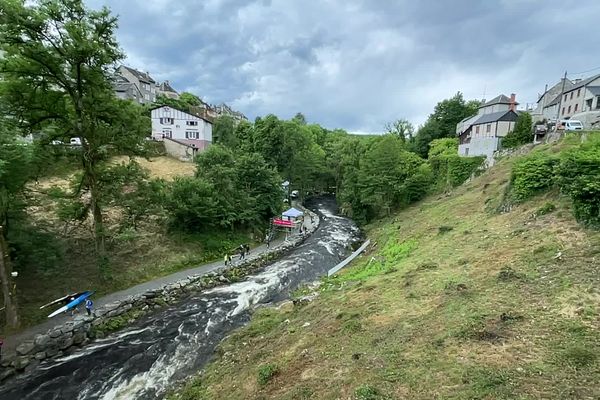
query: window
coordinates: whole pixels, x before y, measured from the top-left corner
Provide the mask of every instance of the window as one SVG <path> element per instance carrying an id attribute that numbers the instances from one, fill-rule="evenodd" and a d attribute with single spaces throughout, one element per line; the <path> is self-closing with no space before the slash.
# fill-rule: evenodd
<path id="1" fill-rule="evenodd" d="M 564 97 L 564 101 L 567 101 L 567 94 L 565 94 Z"/>
<path id="2" fill-rule="evenodd" d="M 468 156 L 469 152 L 469 148 L 465 148 L 465 156 Z"/>
<path id="3" fill-rule="evenodd" d="M 145 94 L 144 97 L 147 101 L 148 100 L 150 99 L 149 94 Z"/>
<path id="4" fill-rule="evenodd" d="M 491 124 L 487 124 L 486 129 L 486 133 L 490 133 L 491 131 Z"/>
<path id="5" fill-rule="evenodd" d="M 480 126 L 476 126 L 476 134 L 479 134 L 480 130 Z"/>
<path id="6" fill-rule="evenodd" d="M 191 131 L 189 130 L 185 132 L 186 139 L 199 139 L 199 132 L 197 131 Z"/>
<path id="7" fill-rule="evenodd" d="M 573 98 L 574 93 L 572 91 L 570 95 L 570 100 L 574 99 Z"/>
<path id="8" fill-rule="evenodd" d="M 173 118 L 167 117 L 162 117 L 164 118 L 160 118 L 160 123 L 163 125 L 172 125 L 173 123 Z"/>
<path id="9" fill-rule="evenodd" d="M 596 109 L 600 109 L 600 97 L 599 95 L 596 99 Z"/>
<path id="10" fill-rule="evenodd" d="M 563 107 L 562 110 L 562 115 L 566 114 L 565 113 L 565 107 Z"/>
<path id="11" fill-rule="evenodd" d="M 163 129 L 162 131 L 163 137 L 168 138 L 172 138 L 172 133 L 171 129 Z"/>
<path id="12" fill-rule="evenodd" d="M 571 111 L 571 105 L 569 105 L 568 108 L 568 112 L 570 115 Z"/>
<path id="13" fill-rule="evenodd" d="M 198 121 L 186 121 L 186 125 L 191 126 L 198 126 Z"/>
<path id="14" fill-rule="evenodd" d="M 582 88 L 578 89 L 577 96 L 578 98 L 580 95 L 581 89 Z"/>
<path id="15" fill-rule="evenodd" d="M 575 104 L 574 108 L 574 112 L 577 112 L 578 108 L 578 104 Z"/>

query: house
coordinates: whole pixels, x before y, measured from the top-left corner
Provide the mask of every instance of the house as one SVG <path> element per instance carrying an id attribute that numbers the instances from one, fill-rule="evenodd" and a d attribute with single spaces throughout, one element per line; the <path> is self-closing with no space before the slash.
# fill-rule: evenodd
<path id="1" fill-rule="evenodd" d="M 243 120 L 247 120 L 247 117 L 242 113 L 238 111 L 233 110 L 231 107 L 224 103 L 220 104 L 212 107 L 217 116 L 222 116 L 226 115 L 231 117 L 233 118 L 235 122 L 239 122 Z"/>
<path id="2" fill-rule="evenodd" d="M 547 85 L 543 94 L 539 95 L 536 108 L 530 113 L 534 122 L 546 120 L 548 121 L 557 119 L 558 103 L 563 92 L 569 90 L 573 87 L 573 82 L 567 78 L 563 78 L 548 90 Z"/>
<path id="3" fill-rule="evenodd" d="M 573 119 L 581 121 L 586 129 L 600 124 L 600 73 L 589 78 L 579 81 L 575 81 L 573 86 L 569 90 L 565 90 L 560 101 L 560 119 Z"/>
<path id="4" fill-rule="evenodd" d="M 115 88 L 118 97 L 134 100 L 141 104 L 152 104 L 156 99 L 156 81 L 146 72 L 141 72 L 129 67 L 122 65 L 117 70 L 115 80 L 116 81 Z M 132 85 L 135 89 L 129 87 L 125 91 L 125 83 Z M 119 92 L 119 83 L 122 85 Z"/>
<path id="5" fill-rule="evenodd" d="M 174 99 L 178 99 L 179 95 L 177 91 L 173 89 L 169 82 L 170 81 L 166 81 L 157 86 L 157 89 L 156 94 L 158 95 L 162 95 L 166 97 Z"/>
<path id="6" fill-rule="evenodd" d="M 495 151 L 501 149 L 501 139 L 514 129 L 518 114 L 516 107 L 518 104 L 515 99 L 515 94 L 512 94 L 510 98 L 504 95 L 500 95 L 480 106 L 476 115 L 464 119 L 458 123 L 456 133 L 459 138 L 459 155 L 468 156 L 484 155 L 491 159 Z"/>
<path id="7" fill-rule="evenodd" d="M 168 154 L 181 159 L 188 157 L 184 155 L 189 153 L 187 149 L 196 149 L 195 151 L 201 151 L 207 148 L 212 142 L 212 123 L 204 118 L 167 106 L 161 106 L 151 109 L 152 133 L 152 137 L 156 140 L 164 140 Z"/>

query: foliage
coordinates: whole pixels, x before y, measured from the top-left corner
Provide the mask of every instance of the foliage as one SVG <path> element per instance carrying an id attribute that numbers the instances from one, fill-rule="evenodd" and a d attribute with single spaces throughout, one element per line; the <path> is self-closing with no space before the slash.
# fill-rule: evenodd
<path id="1" fill-rule="evenodd" d="M 512 170 L 511 181 L 511 191 L 516 201 L 523 201 L 544 190 L 551 188 L 554 184 L 554 168 L 558 162 L 557 158 L 542 152 L 535 152 L 515 162 Z"/>
<path id="2" fill-rule="evenodd" d="M 478 170 L 483 164 L 485 160 L 484 156 L 468 157 L 462 157 L 457 154 L 458 140 L 454 138 L 434 139 L 431 143 L 429 154 L 429 161 L 435 181 L 435 186 L 440 190 L 447 190 L 462 184 Z"/>
<path id="3" fill-rule="evenodd" d="M 429 143 L 435 139 L 444 138 L 451 138 L 455 136 L 456 126 L 461 120 L 476 114 L 478 108 L 480 103 L 476 101 L 465 101 L 463 97 L 462 93 L 458 92 L 455 96 L 437 103 L 432 114 L 430 114 L 427 120 L 418 130 L 410 144 L 410 149 L 425 158 L 429 151 Z"/>
<path id="4" fill-rule="evenodd" d="M 81 142 L 80 160 L 84 170 L 80 188 L 76 195 L 89 198 L 89 209 L 93 218 L 97 254 L 104 255 L 106 231 L 103 220 L 102 192 L 99 183 L 110 148 L 125 154 L 139 154 L 143 148 L 142 143 L 149 130 L 149 118 L 143 116 L 143 109 L 131 102 L 117 99 L 112 88 L 110 68 L 123 57 L 115 38 L 116 20 L 106 7 L 97 12 L 87 9 L 82 0 L 51 0 L 26 4 L 19 0 L 8 0 L 2 3 L 0 11 L 0 50 L 4 53 L 0 63 L 1 83 L 0 90 L 9 114 L 22 122 L 24 128 L 30 131 L 43 132 L 48 142 L 57 139 L 67 142 L 71 138 L 78 138 Z"/>
<path id="5" fill-rule="evenodd" d="M 373 386 L 369 385 L 362 385 L 355 389 L 354 396 L 354 400 L 384 400 L 388 398 L 382 394 L 378 389 Z"/>
<path id="6" fill-rule="evenodd" d="M 197 169 L 196 176 L 192 178 L 178 178 L 171 185 L 165 198 L 167 211 L 171 216 L 173 226 L 186 231 L 203 231 L 209 228 L 230 228 L 235 226 L 258 225 L 264 224 L 269 218 L 279 212 L 283 194 L 280 187 L 281 180 L 275 170 L 271 168 L 259 154 L 253 153 L 238 155 L 229 149 L 219 145 L 214 145 L 196 158 Z"/>
<path id="7" fill-rule="evenodd" d="M 257 383 L 258 381 L 259 386 L 266 386 L 280 370 L 276 364 L 269 363 L 271 364 L 265 364 L 260 366 L 258 370 Z"/>
<path id="8" fill-rule="evenodd" d="M 414 135 L 414 127 L 408 120 L 404 119 L 399 119 L 385 125 L 385 132 L 388 134 L 396 135 L 403 141 L 407 141 L 411 139 Z"/>
<path id="9" fill-rule="evenodd" d="M 213 128 L 213 134 L 214 142 L 222 145 L 226 147 L 232 148 L 236 147 L 237 143 L 235 132 L 235 122 L 232 117 L 227 115 L 224 115 L 217 118 L 214 123 Z"/>
<path id="10" fill-rule="evenodd" d="M 532 134 L 532 118 L 530 114 L 526 112 L 521 112 L 518 117 L 513 131 L 509 132 L 502 140 L 502 146 L 505 148 L 511 148 L 518 147 L 527 143 L 531 143 L 533 139 Z"/>
<path id="11" fill-rule="evenodd" d="M 570 196 L 573 203 L 573 208 L 576 219 L 586 225 L 598 228 L 600 228 L 600 139 L 596 138 L 592 138 L 591 140 L 572 150 L 565 152 L 562 156 L 556 170 L 556 176 L 557 182 L 562 192 Z"/>

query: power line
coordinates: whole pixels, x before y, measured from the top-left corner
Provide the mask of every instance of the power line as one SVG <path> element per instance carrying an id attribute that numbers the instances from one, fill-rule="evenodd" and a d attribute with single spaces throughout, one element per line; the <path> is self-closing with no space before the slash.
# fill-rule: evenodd
<path id="1" fill-rule="evenodd" d="M 568 74 L 570 75 L 579 75 L 583 74 L 597 70 L 600 70 L 600 67 L 595 67 L 597 68 L 593 68 L 585 71 L 573 73 Z"/>

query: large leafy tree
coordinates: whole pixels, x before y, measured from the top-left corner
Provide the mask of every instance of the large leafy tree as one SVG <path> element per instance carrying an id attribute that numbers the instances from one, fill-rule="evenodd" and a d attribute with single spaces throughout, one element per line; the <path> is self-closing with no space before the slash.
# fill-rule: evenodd
<path id="1" fill-rule="evenodd" d="M 32 158 L 31 146 L 19 142 L 15 136 L 15 126 L 4 118 L 0 122 L 0 283 L 2 290 L 7 325 L 13 329 L 18 327 L 19 321 L 15 286 L 11 276 L 12 270 L 11 257 L 7 238 L 10 226 L 10 214 L 22 204 L 19 197 L 30 177 Z"/>
<path id="2" fill-rule="evenodd" d="M 3 55 L 0 65 L 1 80 L 0 85 L 1 94 L 9 107 L 9 112 L 28 129 L 35 132 L 45 132 L 48 140 L 57 139 L 79 138 L 82 147 L 81 158 L 83 169 L 80 194 L 85 191 L 89 194 L 89 209 L 92 215 L 96 250 L 102 256 L 105 251 L 105 231 L 103 219 L 103 194 L 101 190 L 102 171 L 110 149 L 132 155 L 140 152 L 143 139 L 149 131 L 149 119 L 142 116 L 142 110 L 131 103 L 116 99 L 111 83 L 111 70 L 122 57 L 115 36 L 117 20 L 106 8 L 96 11 L 86 9 L 83 0 L 48 0 L 33 2 L 22 0 L 4 0 L 0 5 L 0 45 Z"/>
<path id="3" fill-rule="evenodd" d="M 532 118 L 530 114 L 526 112 L 519 113 L 519 115 L 515 124 L 514 130 L 508 133 L 506 137 L 503 138 L 502 143 L 503 147 L 508 148 L 512 148 L 520 146 L 532 142 L 533 138 L 533 133 L 532 129 L 533 127 Z"/>
<path id="4" fill-rule="evenodd" d="M 462 93 L 458 92 L 452 98 L 443 100 L 436 105 L 432 114 L 430 114 L 427 120 L 418 130 L 412 142 L 412 150 L 423 157 L 427 157 L 430 142 L 435 139 L 450 137 L 455 136 L 456 126 L 459 122 L 465 118 L 476 114 L 478 108 L 480 103 L 476 101 L 465 101 Z"/>
<path id="5" fill-rule="evenodd" d="M 404 119 L 398 119 L 385 125 L 385 129 L 386 133 L 395 135 L 399 137 L 403 141 L 409 140 L 413 137 L 414 133 L 414 127 L 408 120 Z"/>
<path id="6" fill-rule="evenodd" d="M 236 127 L 235 122 L 232 117 L 227 115 L 224 115 L 217 118 L 214 123 L 213 130 L 213 134 L 214 142 L 230 148 L 234 148 L 238 143 L 236 136 Z"/>

